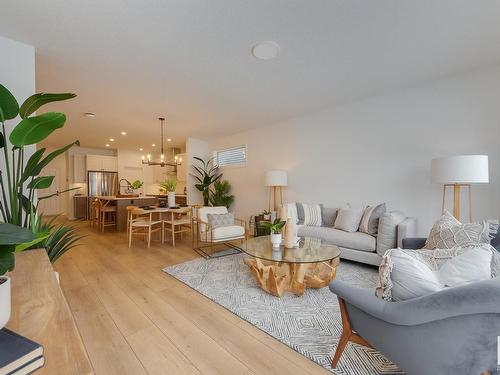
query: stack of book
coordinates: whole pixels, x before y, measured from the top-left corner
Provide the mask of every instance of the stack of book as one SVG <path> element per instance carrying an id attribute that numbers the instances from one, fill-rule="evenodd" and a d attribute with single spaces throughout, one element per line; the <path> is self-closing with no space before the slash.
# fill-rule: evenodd
<path id="1" fill-rule="evenodd" d="M 33 372 L 44 365 L 43 347 L 40 345 L 28 339 L 5 328 L 0 330 L 0 375 L 22 375 L 29 374 Z"/>

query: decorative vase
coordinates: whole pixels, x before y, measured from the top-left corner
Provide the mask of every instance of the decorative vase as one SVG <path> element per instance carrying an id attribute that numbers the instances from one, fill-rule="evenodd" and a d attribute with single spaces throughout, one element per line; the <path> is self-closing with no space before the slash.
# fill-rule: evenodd
<path id="1" fill-rule="evenodd" d="M 297 226 L 294 220 L 290 219 L 288 219 L 285 226 L 285 235 L 284 244 L 285 248 L 292 248 L 296 247 L 297 243 Z"/>
<path id="2" fill-rule="evenodd" d="M 174 207 L 175 205 L 175 192 L 168 192 L 168 207 Z"/>
<path id="3" fill-rule="evenodd" d="M 11 282 L 9 276 L 0 276 L 0 330 L 4 327 L 10 318 L 11 308 Z"/>
<path id="4" fill-rule="evenodd" d="M 276 234 L 271 234 L 270 237 L 273 249 L 275 248 L 279 248 L 281 244 L 282 240 L 282 234 L 280 233 Z"/>

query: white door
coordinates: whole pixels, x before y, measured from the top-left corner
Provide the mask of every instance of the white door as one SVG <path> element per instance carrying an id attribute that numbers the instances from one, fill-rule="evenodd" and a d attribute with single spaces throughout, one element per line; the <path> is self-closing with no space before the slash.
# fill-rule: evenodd
<path id="1" fill-rule="evenodd" d="M 40 199 L 38 207 L 38 212 L 43 214 L 44 216 L 53 215 L 58 215 L 60 212 L 60 201 L 59 196 L 56 195 L 50 198 L 41 200 Z M 41 197 L 53 194 L 57 192 L 59 185 L 59 170 L 55 168 L 44 168 L 40 174 L 40 176 L 55 176 L 51 186 L 47 189 L 41 189 L 37 190 L 37 196 Z"/>

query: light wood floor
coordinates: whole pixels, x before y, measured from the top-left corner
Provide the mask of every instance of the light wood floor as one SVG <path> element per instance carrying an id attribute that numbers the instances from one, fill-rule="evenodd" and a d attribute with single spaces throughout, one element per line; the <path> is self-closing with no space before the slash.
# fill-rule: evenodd
<path id="1" fill-rule="evenodd" d="M 160 270 L 164 267 L 199 257 L 191 248 L 190 238 L 183 240 L 174 248 L 154 242 L 149 250 L 138 236 L 130 250 L 126 245 L 126 234 L 117 232 L 98 233 L 83 222 L 71 223 L 80 227 L 87 237 L 82 240 L 83 245 L 71 250 L 55 263 L 55 267 L 60 274 L 61 285 L 71 308 L 95 373 L 104 375 L 119 374 L 246 374 L 328 374 L 329 372 L 185 285 Z"/>

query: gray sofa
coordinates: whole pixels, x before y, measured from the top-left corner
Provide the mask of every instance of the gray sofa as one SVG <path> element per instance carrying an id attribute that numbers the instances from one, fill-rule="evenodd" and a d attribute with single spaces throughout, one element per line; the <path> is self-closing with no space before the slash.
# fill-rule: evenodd
<path id="1" fill-rule="evenodd" d="M 336 209 L 328 208 L 323 208 L 323 227 L 298 225 L 298 236 L 304 236 L 320 238 L 326 242 L 336 245 L 340 248 L 342 258 L 372 265 L 379 266 L 383 255 L 388 249 L 402 246 L 402 239 L 408 237 L 414 236 L 416 229 L 416 219 L 407 217 L 401 211 L 396 211 L 386 212 L 380 219 L 378 234 L 376 237 L 360 232 L 347 232 L 333 228 L 334 217 L 336 217 Z"/>

